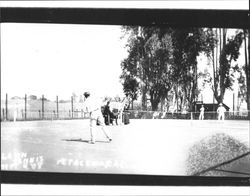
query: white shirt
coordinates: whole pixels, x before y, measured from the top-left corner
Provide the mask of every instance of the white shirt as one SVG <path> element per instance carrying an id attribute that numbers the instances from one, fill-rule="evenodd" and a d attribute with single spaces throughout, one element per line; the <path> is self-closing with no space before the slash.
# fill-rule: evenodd
<path id="1" fill-rule="evenodd" d="M 102 105 L 102 101 L 100 99 L 89 96 L 85 101 L 84 104 L 84 111 L 88 113 L 90 113 L 91 117 L 95 118 L 101 116 L 102 116 L 101 109 Z"/>
<path id="2" fill-rule="evenodd" d="M 217 112 L 221 114 L 225 112 L 226 111 L 224 107 L 222 106 L 220 106 L 217 110 Z"/>
<path id="3" fill-rule="evenodd" d="M 204 107 L 201 107 L 200 111 L 202 112 L 200 113 L 204 113 Z"/>

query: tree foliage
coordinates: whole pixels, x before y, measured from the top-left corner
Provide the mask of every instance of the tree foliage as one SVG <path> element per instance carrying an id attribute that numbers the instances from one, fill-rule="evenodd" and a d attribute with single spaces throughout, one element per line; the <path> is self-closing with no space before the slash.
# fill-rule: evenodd
<path id="1" fill-rule="evenodd" d="M 202 51 L 208 55 L 211 54 L 211 51 L 214 44 L 214 39 L 212 39 L 212 35 L 210 29 L 194 28 L 186 28 L 184 29 L 174 29 L 172 35 L 173 40 L 174 60 L 173 73 L 173 77 L 176 78 L 174 87 L 177 101 L 180 100 L 180 109 L 182 109 L 183 105 L 186 105 L 187 109 L 192 110 L 192 106 L 197 98 L 199 91 L 197 87 L 197 81 L 198 77 L 197 68 L 197 58 Z"/>
<path id="2" fill-rule="evenodd" d="M 135 78 L 134 78 L 130 75 L 124 75 L 123 77 L 122 75 L 123 83 L 123 90 L 127 98 L 128 97 L 130 99 L 130 103 L 132 103 L 132 110 L 133 108 L 133 101 L 136 100 L 137 100 L 139 89 L 139 84 Z"/>
<path id="3" fill-rule="evenodd" d="M 210 28 L 178 28 L 123 26 L 122 30 L 127 39 L 127 43 L 126 47 L 129 55 L 121 62 L 122 73 L 121 77 L 124 93 L 133 100 L 137 99 L 139 92 L 142 98 L 142 109 L 146 109 L 147 96 L 149 98 L 152 110 L 157 110 L 159 104 L 164 100 L 168 99 L 169 93 L 173 93 L 171 100 L 175 100 L 178 109 L 182 110 L 184 108 L 189 110 L 193 110 L 192 106 L 197 99 L 199 92 L 197 81 L 199 77 L 204 77 L 208 82 L 213 83 L 212 87 L 215 99 L 222 103 L 226 89 L 230 89 L 233 83 L 233 73 L 237 68 L 232 66 L 239 56 L 239 50 L 241 46 L 244 35 L 242 31 L 238 31 L 234 37 L 227 38 L 225 29 L 221 31 Z M 202 52 L 212 60 L 213 68 L 213 77 L 202 74 L 198 74 L 198 63 L 197 58 Z"/>
<path id="4" fill-rule="evenodd" d="M 123 71 L 121 78 L 124 80 L 128 79 L 128 76 L 132 76 L 138 81 L 143 99 L 142 102 L 146 102 L 146 98 L 147 94 L 149 95 L 152 108 L 152 110 L 157 110 L 159 102 L 164 98 L 165 98 L 167 93 L 171 88 L 170 84 L 169 67 L 171 64 L 172 53 L 171 38 L 168 34 L 164 33 L 168 30 L 159 28 L 145 27 L 129 27 L 127 26 L 122 29 L 129 35 L 128 42 L 127 46 L 129 54 L 127 58 L 122 61 L 121 66 Z M 134 80 L 128 80 L 126 81 L 134 82 Z M 128 83 L 123 82 L 124 85 Z"/>
<path id="5" fill-rule="evenodd" d="M 237 78 L 239 87 L 238 92 L 238 97 L 240 101 L 239 102 L 239 106 L 238 106 L 239 108 L 241 104 L 245 101 L 247 101 L 247 93 L 246 80 L 246 76 L 245 78 L 243 69 L 245 69 L 245 65 L 244 67 L 238 70 L 239 74 L 239 77 Z"/>
<path id="6" fill-rule="evenodd" d="M 219 33 L 214 37 L 217 41 L 217 46 L 213 48 L 216 54 L 216 58 L 213 53 L 213 58 L 212 58 L 214 69 L 214 79 L 212 88 L 214 93 L 214 96 L 218 103 L 223 102 L 226 89 L 232 89 L 232 87 L 234 80 L 234 72 L 239 68 L 233 66 L 233 62 L 236 62 L 239 56 L 239 51 L 243 41 L 244 36 L 242 31 L 237 32 L 235 36 L 226 39 L 226 31 L 227 30 L 223 29 L 223 32 L 219 31 Z M 215 31 L 217 32 L 217 28 Z"/>

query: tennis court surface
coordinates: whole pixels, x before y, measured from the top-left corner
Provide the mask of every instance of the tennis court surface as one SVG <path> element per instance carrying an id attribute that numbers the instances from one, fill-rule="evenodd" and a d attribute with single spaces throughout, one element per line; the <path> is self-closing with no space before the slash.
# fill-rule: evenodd
<path id="1" fill-rule="evenodd" d="M 89 120 L 65 120 L 43 121 L 31 121 L 1 122 L 1 165 L 2 170 L 62 172 L 95 173 L 136 174 L 163 175 L 187 175 L 187 160 L 191 147 L 198 142 L 211 136 L 221 133 L 227 135 L 243 144 L 248 149 L 241 152 L 239 145 L 230 155 L 226 155 L 218 162 L 214 162 L 209 165 L 204 162 L 205 167 L 196 171 L 203 175 L 210 171 L 202 171 L 210 167 L 221 176 L 250 176 L 250 170 L 249 139 L 249 121 L 227 121 L 206 120 L 202 121 L 192 120 L 143 119 L 137 120 L 132 119 L 128 125 L 123 125 L 105 126 L 112 134 L 113 141 L 109 143 L 98 126 L 96 133 L 96 144 L 89 144 L 90 135 L 88 126 Z M 222 153 L 218 150 L 213 152 L 210 158 Z M 209 146 L 209 151 L 217 145 L 215 140 L 214 146 Z M 244 157 L 240 157 L 243 153 Z"/>

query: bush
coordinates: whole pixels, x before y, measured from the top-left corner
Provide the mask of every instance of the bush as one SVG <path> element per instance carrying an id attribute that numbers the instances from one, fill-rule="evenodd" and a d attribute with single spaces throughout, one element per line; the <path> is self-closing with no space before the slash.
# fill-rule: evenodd
<path id="1" fill-rule="evenodd" d="M 205 138 L 192 146 L 189 150 L 188 156 L 186 164 L 186 169 L 187 175 L 192 175 L 203 170 L 221 163 L 237 157 L 245 153 L 249 150 L 244 144 L 238 141 L 234 138 L 230 136 L 223 133 L 219 133 Z M 200 175 L 211 176 L 224 176 L 230 174 L 225 172 L 217 171 L 213 170 Z M 230 168 L 234 167 L 239 164 L 240 158 L 238 160 L 228 164 L 221 166 L 217 169 L 223 169 L 230 170 Z"/>

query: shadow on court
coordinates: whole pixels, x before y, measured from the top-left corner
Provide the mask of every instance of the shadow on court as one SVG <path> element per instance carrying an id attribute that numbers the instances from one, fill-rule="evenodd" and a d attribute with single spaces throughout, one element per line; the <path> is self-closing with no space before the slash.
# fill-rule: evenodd
<path id="1" fill-rule="evenodd" d="M 90 143 L 90 140 L 84 140 L 80 138 L 78 139 L 62 139 L 62 141 L 73 142 L 77 142 Z M 102 141 L 99 140 L 95 141 L 95 143 L 111 143 L 108 141 Z"/>

